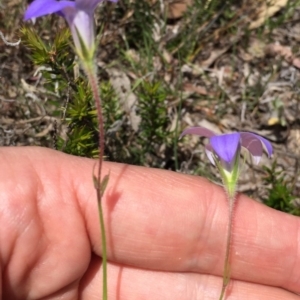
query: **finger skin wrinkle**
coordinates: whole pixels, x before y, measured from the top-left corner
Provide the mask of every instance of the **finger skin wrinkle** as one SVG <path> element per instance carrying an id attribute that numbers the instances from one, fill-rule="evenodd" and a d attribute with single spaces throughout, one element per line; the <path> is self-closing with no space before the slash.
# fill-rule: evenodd
<path id="1" fill-rule="evenodd" d="M 277 286 L 285 288 L 291 288 L 292 291 L 296 287 L 300 288 L 299 281 L 299 276 L 293 278 L 292 274 L 296 265 L 299 273 L 300 262 L 299 257 L 300 259 L 299 253 L 296 253 L 298 248 L 297 243 L 297 236 L 299 225 L 297 227 L 296 218 L 279 212 L 278 213 L 285 217 L 292 217 L 287 219 L 283 226 L 279 228 L 277 224 L 274 219 L 269 218 L 269 240 L 267 241 L 267 245 L 265 249 L 261 249 L 261 253 L 269 253 L 269 258 L 267 255 L 265 260 L 261 262 L 263 268 L 265 262 L 267 267 L 273 264 L 269 271 L 274 273 L 273 279 L 277 277 L 278 282 Z M 279 230 L 281 237 L 279 241 L 278 235 Z M 273 280 L 273 284 L 275 285 L 275 280 Z M 265 230 L 262 227 L 261 231 Z M 292 287 L 295 281 L 294 288 Z M 291 232 L 293 234 L 291 237 Z"/>
<path id="2" fill-rule="evenodd" d="M 251 202 L 252 209 L 247 211 L 244 207 L 247 202 L 241 201 L 238 210 L 239 217 L 243 211 L 243 218 L 239 218 L 238 222 L 235 226 L 234 252 L 232 258 L 232 278 L 243 278 L 248 281 L 256 281 L 267 284 L 270 284 L 297 292 L 300 292 L 299 277 L 300 260 L 299 249 L 299 218 L 268 208 L 256 202 Z"/>
<path id="3" fill-rule="evenodd" d="M 174 261 L 167 260 L 159 264 L 160 268 L 167 269 L 171 268 L 175 269 L 193 270 L 199 267 L 199 257 L 203 248 L 207 242 L 206 239 L 207 234 L 205 230 L 204 231 L 206 219 L 202 217 L 208 205 L 205 200 L 201 202 L 201 195 L 206 194 L 205 190 L 201 192 L 201 180 L 197 186 L 197 195 L 195 198 L 196 193 L 191 191 L 196 187 L 185 184 L 185 181 L 170 180 L 168 176 L 164 177 L 161 171 L 151 170 L 150 176 L 143 168 L 134 167 L 134 169 L 139 175 L 136 180 L 137 184 L 129 192 L 138 194 L 138 201 L 133 201 L 127 196 L 128 190 L 128 185 L 123 185 L 121 179 L 117 188 L 121 196 L 112 214 L 114 218 L 110 219 L 117 224 L 121 222 L 116 219 L 123 218 L 131 208 L 136 213 L 128 218 L 125 226 L 121 228 L 115 227 L 118 232 L 114 232 L 114 239 L 123 244 L 124 243 L 130 245 L 132 240 L 143 241 L 141 247 L 135 246 L 136 256 L 138 255 L 138 260 L 143 259 L 137 254 L 149 250 L 147 257 L 151 257 L 151 260 L 159 259 L 166 253 L 170 253 Z M 142 187 L 147 185 L 143 182 L 152 181 L 161 182 L 162 177 L 164 190 L 159 189 L 145 190 Z M 139 224 L 137 229 L 138 233 L 133 236 L 130 235 L 131 230 L 125 228 L 134 224 Z M 116 256 L 119 262 L 128 263 L 121 258 L 120 251 Z M 124 177 L 132 177 L 134 170 L 128 174 L 126 170 L 123 174 Z M 176 223 L 168 221 L 174 216 L 178 216 Z M 173 198 L 168 197 L 170 194 L 177 195 Z M 134 256 L 134 252 L 130 251 L 130 256 Z M 156 264 L 150 264 L 150 268 Z M 158 228 L 156 223 L 160 223 Z M 159 228 L 165 228 L 161 231 Z M 150 249 L 156 249 L 154 252 Z M 161 249 L 162 255 L 159 255 Z M 205 262 L 205 259 L 200 259 Z"/>
<path id="4" fill-rule="evenodd" d="M 42 200 L 40 206 L 40 213 L 43 217 L 43 224 L 47 239 L 44 243 L 47 247 L 48 252 L 53 254 L 45 256 L 40 255 L 40 259 L 39 268 L 35 268 L 34 272 L 35 278 L 39 278 L 44 275 L 47 268 L 54 271 L 49 276 L 49 282 L 58 280 L 58 289 L 67 285 L 70 287 L 75 284 L 78 277 L 87 268 L 89 257 L 88 255 L 81 257 L 80 252 L 90 254 L 90 248 L 87 242 L 86 226 L 84 226 L 84 219 L 79 208 L 78 202 L 74 200 L 74 189 L 72 185 L 72 177 L 68 175 L 73 171 L 72 164 L 79 160 L 75 156 L 68 168 L 60 162 L 60 157 L 67 156 L 62 154 L 53 156 L 53 160 L 49 163 L 59 166 L 53 170 L 50 177 L 48 173 L 50 168 L 41 164 L 36 164 L 42 168 L 38 171 L 43 184 Z M 33 293 L 32 298 L 36 298 L 38 294 L 41 295 L 52 288 L 41 284 L 35 287 L 35 296 Z M 67 266 L 69 262 L 72 262 L 72 275 L 69 276 L 70 269 L 66 267 L 63 271 L 54 272 L 63 265 Z M 74 246 L 78 249 L 78 253 L 71 255 L 72 251 L 67 250 Z M 81 219 L 77 219 L 76 225 L 73 220 L 73 215 L 81 215 Z M 80 266 L 76 263 L 79 259 L 86 262 L 86 266 L 83 262 Z M 60 239 L 64 231 L 67 238 Z M 70 234 L 70 229 L 74 229 L 73 234 Z"/>
<path id="5" fill-rule="evenodd" d="M 286 281 L 284 284 L 287 288 L 293 290 L 295 286 L 296 287 L 299 287 L 297 291 L 300 295 L 300 276 L 299 277 L 300 261 L 299 263 L 300 257 L 300 226 L 295 226 L 295 232 L 296 237 L 294 243 L 295 243 L 295 247 L 291 247 L 292 250 L 293 248 L 295 252 L 291 251 L 290 252 L 292 253 L 288 254 L 291 258 L 291 269 L 289 273 L 291 275 L 286 277 Z"/>
<path id="6" fill-rule="evenodd" d="M 215 300 L 219 297 L 222 284 L 222 278 L 210 275 L 204 275 L 185 272 L 176 273 L 172 272 L 158 272 L 147 270 L 142 270 L 126 266 L 121 266 L 113 264 L 109 264 L 108 273 L 110 279 L 109 284 L 109 300 L 151 300 L 155 299 L 164 300 Z M 229 285 L 225 300 L 299 300 L 300 298 L 294 294 L 279 288 L 274 288 L 258 284 L 243 282 L 236 280 L 232 280 Z M 95 276 L 92 280 L 91 286 L 84 291 L 82 299 L 94 300 L 98 299 L 96 291 L 100 288 L 99 283 L 102 279 L 99 271 L 99 276 Z M 98 264 L 99 269 L 101 264 Z"/>
<path id="7" fill-rule="evenodd" d="M 68 156 L 47 149 L 29 148 L 23 149 L 0 149 L 0 157 L 2 169 L 0 173 L 0 194 L 2 191 L 0 206 L 0 223 L 7 225 L 0 227 L 1 262 L 3 281 L 3 299 L 38 299 L 51 294 L 56 290 L 61 290 L 65 286 L 70 287 L 76 284 L 88 266 L 90 249 L 85 228 L 77 217 L 79 210 L 69 185 L 68 173 L 61 161 Z M 51 151 L 53 160 L 49 162 L 45 158 Z M 14 165 L 5 164 L 7 154 L 7 161 L 17 161 Z M 1 182 L 6 182 L 5 189 L 1 188 Z M 6 190 L 8 194 L 3 195 L 2 190 Z M 73 248 L 79 251 L 69 251 Z M 23 151 L 27 154 L 19 155 Z"/>
<path id="8" fill-rule="evenodd" d="M 38 216 L 37 207 L 30 202 L 26 202 L 26 198 L 33 198 L 36 196 L 32 192 L 32 186 L 36 184 L 36 177 L 25 174 L 15 174 L 14 167 L 4 163 L 2 166 L 6 172 L 0 173 L 11 178 L 9 185 L 11 186 L 8 191 L 14 197 L 1 197 L 1 205 L 4 209 L 1 213 L 1 224 L 7 225 L 1 231 L 1 239 L 5 240 L 4 247 L 1 244 L 3 267 L 3 282 L 5 287 L 10 287 L 14 292 L 15 296 L 21 296 L 25 297 L 29 288 L 30 277 L 28 276 L 36 262 L 37 253 L 40 251 L 34 241 L 40 241 L 40 237 L 42 236 L 42 232 L 36 224 L 36 222 L 41 223 L 36 218 L 32 218 L 33 215 Z M 27 243 L 27 247 L 23 247 L 25 239 Z M 17 286 L 22 286 L 23 288 L 16 289 Z M 6 289 L 2 292 L 6 295 Z M 22 183 L 19 179 L 21 175 Z M 1 177 L 0 182 L 2 182 Z"/>
<path id="9" fill-rule="evenodd" d="M 205 272 L 211 271 L 214 274 L 219 274 L 218 270 L 222 269 L 224 264 L 226 244 L 228 231 L 227 231 L 229 216 L 229 206 L 228 199 L 226 199 L 225 193 L 221 194 L 222 196 L 220 198 L 220 193 L 213 190 L 204 198 L 212 200 L 207 202 L 207 206 L 205 214 L 205 230 L 203 230 L 206 234 L 203 240 L 204 245 L 209 243 L 210 239 L 213 241 L 208 249 L 208 253 L 210 253 L 209 259 L 207 258 L 208 262 L 209 262 Z M 217 244 L 217 240 L 219 240 L 220 235 L 223 237 L 222 244 Z M 224 249 L 221 255 L 220 254 L 220 249 Z M 210 266 L 214 266 L 213 268 Z"/>

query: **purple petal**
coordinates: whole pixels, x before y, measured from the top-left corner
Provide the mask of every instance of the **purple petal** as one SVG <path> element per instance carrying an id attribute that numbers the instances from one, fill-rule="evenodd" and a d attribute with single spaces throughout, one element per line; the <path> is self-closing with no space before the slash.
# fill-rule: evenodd
<path id="1" fill-rule="evenodd" d="M 273 148 L 270 142 L 266 139 L 258 135 L 256 135 L 260 140 L 261 141 L 264 148 L 269 158 L 272 156 L 273 152 Z"/>
<path id="2" fill-rule="evenodd" d="M 68 8 L 64 8 L 62 12 L 70 27 L 76 49 L 80 52 L 82 47 L 80 40 L 81 39 L 85 45 L 88 50 L 92 50 L 94 43 L 94 25 L 93 10 L 82 10 L 75 8 Z"/>
<path id="3" fill-rule="evenodd" d="M 215 165 L 215 161 L 213 153 L 213 149 L 210 144 L 207 144 L 205 147 L 206 154 L 210 162 L 214 165 Z"/>
<path id="4" fill-rule="evenodd" d="M 263 152 L 263 147 L 261 142 L 254 134 L 245 132 L 242 132 L 241 135 L 241 145 L 249 151 L 252 156 L 254 164 L 258 164 L 262 156 Z"/>
<path id="5" fill-rule="evenodd" d="M 71 1 L 65 1 L 45 0 L 36 0 L 30 4 L 25 13 L 24 18 L 25 21 L 31 19 L 31 18 L 35 18 L 49 14 L 55 13 L 58 12 L 67 7 L 74 7 L 76 6 L 75 2 Z"/>
<path id="6" fill-rule="evenodd" d="M 241 132 L 241 145 L 247 149 L 249 151 L 253 158 L 255 164 L 258 164 L 263 153 L 264 148 L 267 153 L 269 158 L 271 156 L 273 151 L 271 143 L 269 141 L 262 137 L 253 133 L 247 132 Z"/>
<path id="7" fill-rule="evenodd" d="M 229 164 L 229 166 L 233 163 L 238 152 L 240 145 L 240 133 L 231 133 L 229 134 L 225 134 L 217 136 L 214 136 L 210 138 L 210 143 L 215 153 L 217 154 L 219 158 Z"/>
<path id="8" fill-rule="evenodd" d="M 208 129 L 204 127 L 192 127 L 185 129 L 181 134 L 179 138 L 181 138 L 185 135 L 187 134 L 191 134 L 200 136 L 209 138 L 215 135 L 215 133 Z"/>
<path id="9" fill-rule="evenodd" d="M 76 7 L 81 10 L 89 10 L 93 11 L 100 2 L 103 2 L 103 0 L 77 0 L 75 1 L 76 3 Z"/>

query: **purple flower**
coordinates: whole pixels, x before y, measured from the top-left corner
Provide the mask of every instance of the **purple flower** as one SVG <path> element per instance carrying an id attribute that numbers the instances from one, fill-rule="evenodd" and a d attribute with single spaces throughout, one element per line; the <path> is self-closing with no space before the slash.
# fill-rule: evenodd
<path id="1" fill-rule="evenodd" d="M 82 58 L 86 58 L 90 59 L 93 57 L 95 50 L 95 43 L 94 20 L 93 16 L 96 6 L 104 0 L 78 0 L 74 1 L 36 0 L 30 4 L 24 16 L 24 20 L 40 17 L 48 14 L 57 13 L 63 16 L 67 20 L 72 34 L 75 46 L 79 56 Z M 118 0 L 109 0 L 115 2 Z"/>
<path id="2" fill-rule="evenodd" d="M 262 156 L 264 149 L 268 156 L 271 157 L 273 151 L 272 146 L 270 142 L 264 138 L 256 134 L 248 132 L 236 132 L 225 134 L 217 135 L 210 130 L 203 127 L 192 127 L 187 129 L 182 132 L 181 137 L 187 134 L 192 134 L 209 138 L 209 142 L 206 146 L 206 152 L 208 157 L 211 162 L 215 165 L 217 159 L 218 161 L 226 171 L 231 172 L 234 166 L 242 148 L 246 149 L 251 155 L 255 164 L 258 164 Z"/>

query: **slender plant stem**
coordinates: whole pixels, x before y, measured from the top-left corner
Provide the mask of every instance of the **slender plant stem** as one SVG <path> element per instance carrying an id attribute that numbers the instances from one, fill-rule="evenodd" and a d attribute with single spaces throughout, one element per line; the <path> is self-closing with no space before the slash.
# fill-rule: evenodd
<path id="1" fill-rule="evenodd" d="M 102 111 L 101 98 L 99 92 L 97 81 L 97 76 L 96 71 L 94 65 L 85 66 L 86 71 L 91 88 L 94 99 L 97 112 L 99 131 L 99 162 L 97 170 L 95 189 L 96 189 L 98 205 L 98 211 L 100 223 L 101 232 L 102 250 L 102 257 L 103 279 L 103 292 L 102 299 L 107 300 L 107 260 L 106 237 L 104 221 L 102 204 L 102 200 L 103 192 L 105 192 L 101 190 L 101 177 L 103 160 L 105 143 L 104 142 L 105 135 L 104 130 L 103 118 Z"/>
<path id="2" fill-rule="evenodd" d="M 102 258 L 103 278 L 103 289 L 102 298 L 103 300 L 107 300 L 107 293 L 108 295 L 107 288 L 107 259 L 106 242 L 106 238 L 104 222 L 102 206 L 101 203 L 98 202 L 98 208 L 100 223 L 101 228 L 102 244 Z M 97 189 L 97 197 L 99 200 L 99 196 L 101 200 L 101 196 L 100 189 Z"/>
<path id="3" fill-rule="evenodd" d="M 226 250 L 225 257 L 224 266 L 223 281 L 221 293 L 219 299 L 220 300 L 222 300 L 224 297 L 227 285 L 229 284 L 230 278 L 230 254 L 231 246 L 232 226 L 233 220 L 234 200 L 234 196 L 232 197 L 228 196 L 229 198 L 229 218 L 227 232 Z"/>

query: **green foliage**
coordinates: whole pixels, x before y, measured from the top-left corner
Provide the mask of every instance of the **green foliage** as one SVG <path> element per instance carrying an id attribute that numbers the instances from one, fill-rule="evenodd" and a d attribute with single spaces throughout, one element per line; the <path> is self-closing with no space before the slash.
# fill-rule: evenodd
<path id="1" fill-rule="evenodd" d="M 74 56 L 70 43 L 70 31 L 66 28 L 58 32 L 53 42 L 45 43 L 34 29 L 25 26 L 21 28 L 20 33 L 22 41 L 31 52 L 30 59 L 34 65 L 42 67 L 41 72 L 45 81 L 45 87 L 50 91 L 57 94 L 63 93 L 70 84 L 74 89 L 75 87 L 70 78 L 73 77 L 72 71 L 75 65 Z"/>
<path id="2" fill-rule="evenodd" d="M 161 83 L 157 82 L 142 81 L 136 86 L 136 90 L 138 98 L 137 107 L 138 115 L 142 118 L 138 130 L 134 131 L 130 125 L 128 117 L 120 107 L 120 103 L 113 90 L 110 84 L 106 83 L 101 84 L 101 93 L 103 105 L 103 111 L 105 122 L 106 137 L 105 138 L 107 159 L 115 161 L 139 165 L 160 166 L 163 164 L 165 153 L 170 150 L 172 133 L 168 129 L 169 124 L 168 119 L 166 102 L 167 91 Z"/>
<path id="3" fill-rule="evenodd" d="M 123 114 L 119 101 L 112 86 L 109 82 L 103 81 L 100 85 L 100 93 L 102 100 L 102 105 L 104 120 L 105 120 L 104 127 L 105 132 L 106 132 L 112 129 L 116 124 L 122 120 Z"/>
<path id="4" fill-rule="evenodd" d="M 59 86 L 60 99 L 64 101 L 55 103 L 56 108 L 52 115 L 60 116 L 60 123 L 56 135 L 56 148 L 70 154 L 94 158 L 98 156 L 98 122 L 91 91 L 85 77 L 79 71 L 75 78 L 74 71 L 77 67 L 73 56 L 69 54 L 70 49 L 68 43 L 69 35 L 67 30 L 57 36 L 53 43 L 45 44 L 33 30 L 24 27 L 22 31 L 23 39 L 30 50 L 32 62 L 36 65 L 50 67 L 43 69 L 43 75 L 47 83 L 45 87 L 52 92 Z M 165 152 L 171 144 L 171 134 L 168 130 L 168 115 L 166 101 L 168 92 L 163 83 L 139 80 L 134 87 L 138 97 L 137 109 L 141 119 L 139 130 L 135 132 L 130 125 L 128 117 L 120 106 L 120 102 L 108 80 L 101 80 L 100 89 L 104 121 L 104 128 L 106 133 L 105 142 L 106 146 L 105 155 L 108 160 L 131 163 L 141 165 L 162 166 Z"/>
<path id="5" fill-rule="evenodd" d="M 126 146 L 124 146 L 128 144 L 128 140 L 131 133 L 131 129 L 126 125 L 125 119 L 124 112 L 120 106 L 119 100 L 110 82 L 102 81 L 100 84 L 100 93 L 102 101 L 102 106 L 104 122 L 105 140 L 105 144 L 106 146 L 105 151 L 106 159 L 111 161 L 124 162 L 128 162 L 128 159 L 130 159 L 130 155 Z"/>
<path id="6" fill-rule="evenodd" d="M 155 21 L 154 8 L 150 1 L 146 0 L 135 1 L 125 0 L 122 6 L 119 6 L 116 8 L 118 17 L 119 19 L 125 18 L 130 20 L 128 24 L 125 28 L 125 32 L 126 42 L 128 47 L 140 48 L 144 48 L 146 43 L 150 45 L 154 42 L 153 37 L 153 30 Z M 130 19 L 128 17 L 128 12 L 130 12 Z M 158 6 L 158 3 L 155 4 Z"/>
<path id="7" fill-rule="evenodd" d="M 168 121 L 167 107 L 166 102 L 167 92 L 160 82 L 152 82 L 144 81 L 140 86 L 138 93 L 139 100 L 138 107 L 141 118 L 140 131 L 137 141 L 141 147 L 139 153 L 141 165 L 146 163 L 146 155 L 150 155 L 154 156 L 158 153 L 161 146 L 171 144 L 167 141 L 171 133 L 167 131 Z"/>
<path id="8" fill-rule="evenodd" d="M 75 89 L 72 93 L 72 100 L 70 100 L 66 108 L 65 117 L 66 115 L 65 122 L 68 127 L 67 134 L 67 138 L 63 139 L 61 136 L 58 141 L 58 149 L 59 149 L 67 153 L 79 156 L 94 157 L 98 157 L 98 136 L 97 129 L 98 127 L 96 113 L 93 104 L 93 100 L 91 91 L 87 83 L 80 79 L 76 81 Z"/>
<path id="9" fill-rule="evenodd" d="M 74 56 L 70 55 L 70 32 L 67 28 L 57 32 L 57 34 L 54 41 L 50 43 L 46 44 L 40 37 L 32 28 L 24 26 L 20 30 L 21 37 L 22 41 L 32 52 L 31 59 L 34 64 L 39 66 L 44 65 L 55 68 L 56 69 L 62 66 L 65 66 L 65 68 L 70 69 L 72 67 Z"/>
<path id="10" fill-rule="evenodd" d="M 291 183 L 287 180 L 283 170 L 276 170 L 277 164 L 275 160 L 270 168 L 264 167 L 267 175 L 265 179 L 266 184 L 270 186 L 268 189 L 268 197 L 264 200 L 265 204 L 275 209 L 295 215 L 300 216 L 300 207 L 296 207 L 294 203 L 293 203 L 296 197 L 293 194 L 293 189 Z"/>
<path id="11" fill-rule="evenodd" d="M 60 116 L 60 122 L 58 132 L 55 133 L 56 137 L 56 148 L 70 154 L 89 157 L 97 157 L 98 153 L 98 144 L 97 119 L 91 92 L 87 82 L 85 81 L 85 77 L 79 75 L 74 75 L 77 65 L 74 59 L 74 55 L 70 55 L 70 33 L 68 29 L 60 31 L 56 36 L 53 42 L 45 43 L 33 29 L 23 27 L 21 31 L 22 39 L 27 47 L 31 50 L 31 59 L 33 64 L 44 67 L 42 73 L 46 82 L 45 86 L 49 91 L 58 93 L 60 97 L 60 103 L 56 99 L 51 101 L 56 108 L 51 115 Z"/>

